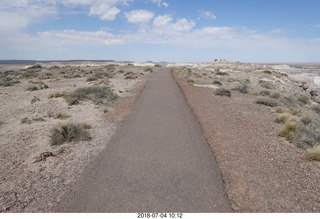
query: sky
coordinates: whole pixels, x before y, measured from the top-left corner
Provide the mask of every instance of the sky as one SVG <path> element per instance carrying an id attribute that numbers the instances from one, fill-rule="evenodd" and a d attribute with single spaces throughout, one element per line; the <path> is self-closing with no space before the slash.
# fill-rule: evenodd
<path id="1" fill-rule="evenodd" d="M 230 61 L 276 63 L 303 62 L 320 62 L 320 0 L 314 0 L 144 0 L 0 0 L 0 59 L 49 60 L 73 60 L 77 59 L 130 61 L 207 62 L 217 59 L 225 59 Z"/>

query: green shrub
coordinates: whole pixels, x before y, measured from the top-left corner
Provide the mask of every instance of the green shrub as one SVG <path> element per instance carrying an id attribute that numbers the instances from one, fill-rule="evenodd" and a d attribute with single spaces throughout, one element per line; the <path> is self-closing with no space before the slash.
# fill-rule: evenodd
<path id="1" fill-rule="evenodd" d="M 90 134 L 88 130 L 85 128 L 83 124 L 80 124 L 66 123 L 52 129 L 51 132 L 50 141 L 51 145 L 60 145 L 66 142 L 88 141 L 92 139 Z"/>
<path id="2" fill-rule="evenodd" d="M 215 95 L 220 96 L 231 97 L 231 91 L 227 89 L 224 88 L 220 88 L 215 91 Z"/>
<path id="3" fill-rule="evenodd" d="M 280 104 L 277 100 L 269 98 L 259 98 L 254 102 L 257 104 L 259 104 L 271 107 L 276 107 L 280 105 Z"/>
<path id="4" fill-rule="evenodd" d="M 82 101 L 85 100 L 90 100 L 94 102 L 96 104 L 108 105 L 116 100 L 119 97 L 108 87 L 102 86 L 92 86 L 90 87 L 80 88 L 71 93 L 68 93 L 64 96 L 70 106 L 71 105 L 77 104 L 78 100 Z"/>
<path id="5" fill-rule="evenodd" d="M 283 137 L 287 139 L 288 140 L 293 140 L 295 137 L 295 135 L 299 127 L 297 122 L 293 120 L 289 120 L 285 123 L 285 127 L 279 131 L 278 135 L 281 137 Z"/>

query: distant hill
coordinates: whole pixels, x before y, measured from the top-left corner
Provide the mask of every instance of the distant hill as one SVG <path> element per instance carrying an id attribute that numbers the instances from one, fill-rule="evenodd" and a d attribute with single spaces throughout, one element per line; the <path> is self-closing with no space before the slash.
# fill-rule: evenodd
<path id="1" fill-rule="evenodd" d="M 114 60 L 50 60 L 46 61 L 30 60 L 0 60 L 0 64 L 28 64 L 43 63 L 60 62 L 114 62 Z"/>

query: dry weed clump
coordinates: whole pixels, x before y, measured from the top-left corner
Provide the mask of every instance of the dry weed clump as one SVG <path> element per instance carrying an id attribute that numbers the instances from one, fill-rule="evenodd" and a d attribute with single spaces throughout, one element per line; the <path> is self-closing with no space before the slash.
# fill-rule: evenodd
<path id="1" fill-rule="evenodd" d="M 102 105 L 108 105 L 114 102 L 118 97 L 109 87 L 103 86 L 93 86 L 89 87 L 79 88 L 73 92 L 69 93 L 65 93 L 64 97 L 69 105 L 74 105 L 78 103 L 78 101 L 89 100 L 93 101 L 95 104 Z"/>
<path id="2" fill-rule="evenodd" d="M 133 80 L 137 79 L 140 75 L 139 73 L 129 72 L 128 72 L 124 74 L 125 78 L 125 79 L 129 80 Z"/>
<path id="3" fill-rule="evenodd" d="M 215 95 L 218 96 L 231 97 L 231 91 L 225 88 L 220 88 L 215 91 Z"/>
<path id="4" fill-rule="evenodd" d="M 64 120 L 70 117 L 71 116 L 67 113 L 57 112 L 49 111 L 47 114 L 48 117 L 51 118 L 57 119 Z"/>
<path id="5" fill-rule="evenodd" d="M 57 98 L 62 97 L 65 95 L 62 93 L 57 92 L 55 93 L 51 93 L 48 95 L 48 99 Z"/>
<path id="6" fill-rule="evenodd" d="M 280 102 L 275 99 L 267 98 L 259 98 L 254 102 L 257 104 L 259 104 L 271 107 L 276 107 L 281 105 Z"/>
<path id="7" fill-rule="evenodd" d="M 92 138 L 89 131 L 88 132 L 89 127 L 83 124 L 66 123 L 64 124 L 59 125 L 61 126 L 56 127 L 51 130 L 50 141 L 51 145 L 62 145 L 63 143 L 70 142 L 88 141 L 92 139 Z"/>
<path id="8" fill-rule="evenodd" d="M 270 96 L 271 94 L 271 92 L 267 90 L 262 90 L 260 93 L 261 96 Z"/>
<path id="9" fill-rule="evenodd" d="M 276 90 L 276 86 L 271 82 L 270 81 L 260 80 L 259 82 L 260 86 L 266 89 L 272 90 Z"/>
<path id="10" fill-rule="evenodd" d="M 292 115 L 288 113 L 280 113 L 282 114 L 278 114 L 276 117 L 275 122 L 284 124 L 288 121 L 291 116 L 292 118 Z"/>
<path id="11" fill-rule="evenodd" d="M 278 135 L 281 137 L 283 137 L 290 141 L 294 139 L 296 135 L 296 133 L 299 127 L 298 123 L 293 118 L 292 120 L 288 120 L 285 124 L 285 127 L 279 131 Z"/>
<path id="12" fill-rule="evenodd" d="M 304 159 L 312 161 L 320 161 L 320 145 L 316 145 L 318 146 L 315 146 L 312 148 L 307 149 L 303 157 Z"/>
<path id="13" fill-rule="evenodd" d="M 220 81 L 216 80 L 215 79 L 212 83 L 212 84 L 220 86 L 222 86 L 222 83 Z"/>
<path id="14" fill-rule="evenodd" d="M 241 84 L 237 86 L 234 90 L 235 90 L 241 93 L 246 94 L 248 93 L 248 89 L 249 89 L 248 85 L 245 83 L 241 83 Z"/>

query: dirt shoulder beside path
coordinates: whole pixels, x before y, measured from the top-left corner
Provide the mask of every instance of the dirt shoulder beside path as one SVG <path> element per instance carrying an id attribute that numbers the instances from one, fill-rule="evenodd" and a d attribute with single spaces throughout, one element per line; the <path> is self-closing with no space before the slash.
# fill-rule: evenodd
<path id="1" fill-rule="evenodd" d="M 271 113 L 267 107 L 254 104 L 254 97 L 236 92 L 232 92 L 232 98 L 215 96 L 212 89 L 203 87 L 196 87 L 192 85 L 186 85 L 183 80 L 175 77 L 186 97 L 189 104 L 200 122 L 205 135 L 214 152 L 225 183 L 225 188 L 234 210 L 238 212 L 320 212 L 320 189 L 319 185 L 320 175 L 320 162 L 307 162 L 301 158 L 303 151 L 277 136 L 277 132 L 282 126 L 275 123 Z"/>

